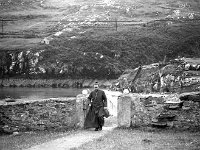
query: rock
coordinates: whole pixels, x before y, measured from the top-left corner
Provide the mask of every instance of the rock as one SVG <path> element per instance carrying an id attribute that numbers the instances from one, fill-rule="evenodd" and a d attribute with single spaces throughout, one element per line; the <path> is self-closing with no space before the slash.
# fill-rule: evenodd
<path id="1" fill-rule="evenodd" d="M 174 123 L 170 121 L 171 122 L 167 122 L 167 126 L 171 128 L 174 127 Z"/>
<path id="2" fill-rule="evenodd" d="M 166 119 L 171 121 L 172 119 L 173 121 L 176 116 L 175 114 L 160 114 L 157 118 L 158 120 L 162 119 Z"/>
<path id="3" fill-rule="evenodd" d="M 34 129 L 37 130 L 42 131 L 46 130 L 46 127 L 43 125 L 37 125 L 39 126 L 35 126 Z"/>
<path id="4" fill-rule="evenodd" d="M 188 106 L 183 106 L 182 109 L 185 110 L 190 110 L 192 108 Z"/>
<path id="5" fill-rule="evenodd" d="M 183 104 L 183 102 L 182 101 L 176 102 L 172 101 L 169 101 L 165 102 L 166 107 L 167 105 L 166 109 L 170 109 L 175 110 L 181 108 L 182 108 Z"/>
<path id="6" fill-rule="evenodd" d="M 14 84 L 10 84 L 12 85 L 9 85 L 9 87 L 16 87 L 18 86 Z"/>
<path id="7" fill-rule="evenodd" d="M 69 85 L 65 83 L 65 84 L 62 85 L 62 88 L 69 88 L 70 86 Z"/>
<path id="8" fill-rule="evenodd" d="M 179 98 L 181 99 L 179 100 L 185 101 L 189 101 L 200 102 L 200 93 L 195 94 L 191 93 L 185 95 L 181 95 Z"/>
<path id="9" fill-rule="evenodd" d="M 164 97 L 155 97 L 154 100 L 155 100 L 157 104 L 164 104 L 165 100 Z"/>
<path id="10" fill-rule="evenodd" d="M 59 86 L 55 83 L 53 83 L 52 86 L 52 88 L 57 88 Z"/>
<path id="11" fill-rule="evenodd" d="M 146 98 L 140 98 L 140 101 L 143 102 L 146 107 L 150 106 L 148 107 L 151 107 L 152 103 L 152 100 L 153 98 L 154 97 L 150 96 Z"/>
<path id="12" fill-rule="evenodd" d="M 171 109 L 172 110 L 176 110 L 180 108 L 180 106 L 178 105 L 172 105 L 168 107 L 169 111 Z"/>
<path id="13" fill-rule="evenodd" d="M 16 100 L 14 99 L 5 99 L 6 102 L 16 102 Z"/>
<path id="14" fill-rule="evenodd" d="M 148 143 L 148 144 L 152 143 L 152 141 L 148 139 L 143 139 L 142 142 L 144 143 Z"/>
<path id="15" fill-rule="evenodd" d="M 25 86 L 29 87 L 33 87 L 32 84 L 28 84 Z"/>
<path id="16" fill-rule="evenodd" d="M 19 132 L 15 131 L 17 132 L 13 132 L 13 134 L 14 136 L 19 135 Z"/>
<path id="17" fill-rule="evenodd" d="M 3 132 L 8 134 L 12 134 L 14 132 L 11 127 L 7 126 L 9 125 L 4 125 L 6 126 L 3 126 Z"/>
<path id="18" fill-rule="evenodd" d="M 24 85 L 22 84 L 20 84 L 19 87 L 24 87 Z"/>
<path id="19" fill-rule="evenodd" d="M 145 105 L 145 107 L 153 107 L 157 105 L 154 104 L 149 104 Z"/>
<path id="20" fill-rule="evenodd" d="M 162 128 L 166 128 L 167 126 L 167 122 L 153 122 L 150 124 L 154 127 Z"/>

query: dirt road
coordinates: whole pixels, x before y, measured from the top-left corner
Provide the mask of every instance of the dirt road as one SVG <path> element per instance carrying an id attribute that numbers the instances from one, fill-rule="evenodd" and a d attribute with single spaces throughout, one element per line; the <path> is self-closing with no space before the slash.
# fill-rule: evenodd
<path id="1" fill-rule="evenodd" d="M 94 131 L 94 129 L 88 130 L 84 130 L 77 132 L 79 133 L 74 134 L 52 141 L 35 146 L 28 149 L 26 150 L 68 150 L 72 148 L 76 148 L 80 146 L 85 143 L 92 141 L 101 137 L 113 130 L 116 127 L 114 126 L 110 127 L 103 127 L 103 130 L 101 131 Z"/>

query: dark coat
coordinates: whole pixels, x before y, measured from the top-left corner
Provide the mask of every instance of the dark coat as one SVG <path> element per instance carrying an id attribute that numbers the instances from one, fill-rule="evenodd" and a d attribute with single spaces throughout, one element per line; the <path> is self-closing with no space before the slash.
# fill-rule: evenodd
<path id="1" fill-rule="evenodd" d="M 89 109 L 85 119 L 84 127 L 87 128 L 96 128 L 100 125 L 98 125 L 97 117 L 103 117 L 105 114 L 104 107 L 107 107 L 107 99 L 104 91 L 97 89 L 99 90 L 95 90 L 91 92 L 88 98 L 88 100 L 91 105 L 88 109 Z"/>
<path id="2" fill-rule="evenodd" d="M 97 89 L 99 90 L 95 90 L 91 92 L 88 98 L 89 101 L 93 106 L 98 107 L 107 107 L 107 99 L 104 91 Z"/>

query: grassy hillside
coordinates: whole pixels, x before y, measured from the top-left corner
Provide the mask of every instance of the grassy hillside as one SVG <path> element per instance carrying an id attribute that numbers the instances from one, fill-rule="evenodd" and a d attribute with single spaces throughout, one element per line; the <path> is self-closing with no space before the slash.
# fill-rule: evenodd
<path id="1" fill-rule="evenodd" d="M 167 60 L 180 56 L 189 57 L 200 57 L 200 2 L 197 0 L 140 0 L 85 0 L 8 0 L 10 1 L 0 0 L 0 18 L 5 19 L 14 19 L 14 21 L 4 22 L 4 31 L 3 38 L 0 39 L 0 50 L 12 52 L 19 51 L 27 51 L 40 52 L 40 58 L 37 67 L 48 68 L 51 73 L 53 68 L 57 72 L 64 72 L 71 75 L 78 74 L 85 77 L 92 76 L 97 73 L 104 77 L 117 75 L 121 73 L 124 69 L 137 67 L 139 65 L 149 64 L 155 62 L 162 61 L 166 55 Z M 40 43 L 44 39 L 50 42 L 48 44 Z"/>

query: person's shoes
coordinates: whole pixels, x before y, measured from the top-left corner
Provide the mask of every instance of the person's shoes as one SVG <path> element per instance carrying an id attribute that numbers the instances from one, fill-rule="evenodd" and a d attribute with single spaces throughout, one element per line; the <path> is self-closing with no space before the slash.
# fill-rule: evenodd
<path id="1" fill-rule="evenodd" d="M 95 128 L 95 131 L 98 131 L 99 129 L 100 128 Z"/>
<path id="2" fill-rule="evenodd" d="M 102 130 L 102 126 L 100 126 L 99 128 L 100 132 Z"/>

